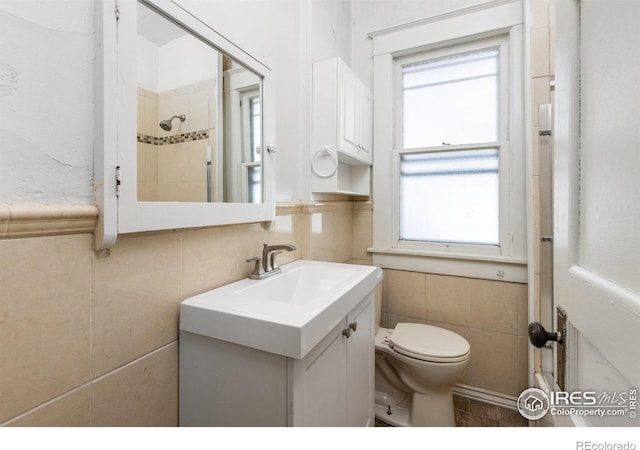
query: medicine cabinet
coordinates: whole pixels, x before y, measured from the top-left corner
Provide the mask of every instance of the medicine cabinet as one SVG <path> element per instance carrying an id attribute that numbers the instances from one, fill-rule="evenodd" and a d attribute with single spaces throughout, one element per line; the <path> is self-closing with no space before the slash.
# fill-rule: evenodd
<path id="1" fill-rule="evenodd" d="M 275 180 L 274 109 L 270 69 L 211 28 L 205 18 L 196 17 L 178 0 L 140 0 L 123 2 L 110 1 L 96 2 L 95 87 L 95 194 L 100 213 L 96 236 L 96 250 L 104 250 L 114 245 L 118 234 L 266 221 L 275 218 L 274 186 Z"/>
<path id="2" fill-rule="evenodd" d="M 311 151 L 312 189 L 313 193 L 326 193 L 359 196 L 368 196 L 370 191 L 370 167 L 372 163 L 372 150 L 373 132 L 372 128 L 373 98 L 371 93 L 341 58 L 332 58 L 327 60 L 317 62 L 313 64 L 312 123 L 312 147 Z"/>

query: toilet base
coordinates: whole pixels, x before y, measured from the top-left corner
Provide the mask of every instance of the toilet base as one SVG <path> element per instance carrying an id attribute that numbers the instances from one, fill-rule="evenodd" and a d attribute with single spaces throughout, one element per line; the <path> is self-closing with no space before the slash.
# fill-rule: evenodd
<path id="1" fill-rule="evenodd" d="M 398 404 L 392 414 L 388 414 L 388 406 L 381 404 L 375 404 L 375 416 L 380 420 L 391 425 L 401 427 L 456 427 L 454 413 L 452 391 L 451 387 L 443 387 L 431 390 L 429 393 L 414 393 L 402 403 Z"/>
<path id="2" fill-rule="evenodd" d="M 388 424 L 395 427 L 407 427 L 411 426 L 409 422 L 409 416 L 410 412 L 407 408 L 400 406 L 395 409 L 391 415 L 387 414 L 388 411 L 386 406 L 377 404 L 375 406 L 375 417 L 379 420 Z"/>
<path id="3" fill-rule="evenodd" d="M 453 404 L 452 390 L 450 386 L 447 386 L 432 390 L 428 393 L 414 393 L 412 397 L 412 405 L 410 413 L 411 421 L 411 426 L 451 427 L 455 427 L 455 420 Z"/>

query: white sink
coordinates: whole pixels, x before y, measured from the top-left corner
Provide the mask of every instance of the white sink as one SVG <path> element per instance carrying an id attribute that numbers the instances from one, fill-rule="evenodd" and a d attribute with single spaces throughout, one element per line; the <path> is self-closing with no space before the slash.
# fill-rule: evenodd
<path id="1" fill-rule="evenodd" d="M 189 332 L 295 358 L 302 358 L 382 280 L 382 271 L 379 267 L 300 260 L 283 266 L 281 273 L 262 280 L 244 279 L 222 287 L 187 299 L 180 305 L 180 330 Z"/>

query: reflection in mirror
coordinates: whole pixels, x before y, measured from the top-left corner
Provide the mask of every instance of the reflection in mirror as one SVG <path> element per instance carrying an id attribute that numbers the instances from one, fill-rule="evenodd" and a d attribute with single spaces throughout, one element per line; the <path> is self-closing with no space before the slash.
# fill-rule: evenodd
<path id="1" fill-rule="evenodd" d="M 137 201 L 183 202 L 229 202 L 258 203 L 262 202 L 261 129 L 261 78 L 243 66 L 139 2 L 138 8 L 137 65 L 138 106 L 137 127 Z"/>

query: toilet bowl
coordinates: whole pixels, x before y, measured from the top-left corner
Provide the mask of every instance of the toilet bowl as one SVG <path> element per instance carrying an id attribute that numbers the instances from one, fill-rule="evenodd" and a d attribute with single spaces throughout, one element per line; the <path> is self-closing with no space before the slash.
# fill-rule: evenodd
<path id="1" fill-rule="evenodd" d="M 375 336 L 376 396 L 376 415 L 381 421 L 400 426 L 455 426 L 452 391 L 452 385 L 462 379 L 469 361 L 470 349 L 468 341 L 461 336 L 448 330 L 430 325 L 409 323 L 398 323 L 394 329 L 379 328 Z"/>

